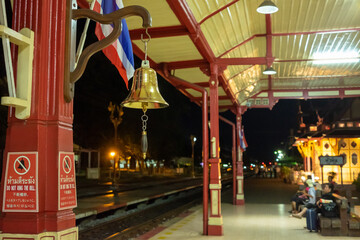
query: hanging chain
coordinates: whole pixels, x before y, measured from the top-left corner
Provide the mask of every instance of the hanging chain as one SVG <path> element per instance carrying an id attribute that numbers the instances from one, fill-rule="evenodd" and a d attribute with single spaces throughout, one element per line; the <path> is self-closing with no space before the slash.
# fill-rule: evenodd
<path id="1" fill-rule="evenodd" d="M 148 34 L 148 29 L 147 27 L 145 32 L 148 37 L 148 39 L 146 40 L 143 39 L 143 34 L 141 34 L 141 41 L 144 43 L 145 47 L 145 62 L 147 59 L 147 43 L 150 41 L 151 37 L 149 33 Z"/>
<path id="2" fill-rule="evenodd" d="M 143 113 L 144 113 L 141 118 L 142 122 L 142 130 L 145 131 L 146 131 L 147 126 L 148 116 L 146 114 L 147 109 L 144 107 L 143 109 Z"/>

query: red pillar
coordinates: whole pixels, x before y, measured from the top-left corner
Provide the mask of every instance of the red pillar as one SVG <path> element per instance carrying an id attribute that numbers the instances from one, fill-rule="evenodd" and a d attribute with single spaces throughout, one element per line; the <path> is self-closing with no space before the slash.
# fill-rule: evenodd
<path id="1" fill-rule="evenodd" d="M 210 171 L 210 182 L 209 186 L 210 192 L 210 215 L 208 223 L 208 235 L 223 235 L 223 222 L 221 212 L 221 183 L 219 147 L 219 123 L 218 100 L 218 66 L 214 64 L 210 64 L 210 69 L 211 73 L 210 80 L 210 142 L 210 156 L 209 163 L 211 164 Z"/>
<path id="2" fill-rule="evenodd" d="M 244 205 L 245 203 L 244 193 L 243 188 L 244 179 L 243 174 L 243 156 L 242 151 L 240 145 L 240 137 L 238 133 L 237 135 L 237 151 L 236 172 L 236 178 L 237 182 L 236 186 L 236 200 L 235 204 L 238 205 Z M 242 125 L 242 120 L 241 111 L 240 107 L 237 107 L 236 122 L 236 127 L 237 131 L 235 132 L 239 133 L 241 131 Z"/>
<path id="3" fill-rule="evenodd" d="M 1 218 L 2 228 L 1 239 L 59 239 L 66 236 L 67 239 L 77 239 L 77 229 L 75 225 L 75 215 L 72 210 L 76 205 L 76 192 L 73 156 L 73 132 L 72 128 L 73 118 L 73 108 L 72 103 L 65 103 L 63 93 L 66 1 L 62 0 L 14 0 L 13 29 L 17 31 L 25 27 L 30 29 L 35 33 L 34 50 L 31 112 L 29 120 L 19 120 L 14 117 L 14 109 L 9 108 L 9 113 L 1 188 L 1 200 L 2 209 Z M 62 191 L 59 186 L 65 181 L 63 177 L 67 178 L 67 192 Z M 69 175 L 63 174 L 62 169 L 69 170 Z M 69 201 L 65 202 L 63 193 L 67 195 Z M 9 174 L 13 174 L 13 178 L 9 180 Z M 16 201 L 10 205 L 9 201 Z M 17 190 L 12 192 L 8 189 Z"/>

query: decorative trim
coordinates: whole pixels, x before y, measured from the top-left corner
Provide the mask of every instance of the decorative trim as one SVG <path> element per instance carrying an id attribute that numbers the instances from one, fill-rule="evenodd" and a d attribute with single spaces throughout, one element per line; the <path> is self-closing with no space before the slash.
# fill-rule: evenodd
<path id="1" fill-rule="evenodd" d="M 222 216 L 218 217 L 209 217 L 208 224 L 211 225 L 219 225 L 219 226 L 223 225 L 223 220 Z"/>
<path id="2" fill-rule="evenodd" d="M 219 184 L 209 184 L 209 189 L 221 189 L 222 186 L 220 182 Z"/>
<path id="3" fill-rule="evenodd" d="M 237 200 L 244 200 L 244 194 L 237 194 L 236 197 Z"/>
<path id="4" fill-rule="evenodd" d="M 25 239 L 30 240 L 46 240 L 67 239 L 71 239 L 78 240 L 78 227 L 74 227 L 68 229 L 56 232 L 45 232 L 38 234 L 25 234 L 15 233 L 17 234 L 4 233 L 0 234 L 0 238 L 2 239 L 13 240 Z"/>

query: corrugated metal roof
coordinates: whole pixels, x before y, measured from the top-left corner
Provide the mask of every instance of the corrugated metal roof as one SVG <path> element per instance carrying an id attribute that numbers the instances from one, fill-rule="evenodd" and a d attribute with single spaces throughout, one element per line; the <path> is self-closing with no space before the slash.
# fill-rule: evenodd
<path id="1" fill-rule="evenodd" d="M 219 94 L 222 100 L 218 104 L 229 107 L 234 103 L 242 106 L 260 103 L 259 107 L 272 107 L 279 98 L 340 97 L 360 96 L 360 1 L 348 0 L 273 0 L 280 10 L 276 13 L 267 16 L 256 12 L 256 8 L 261 4 L 262 0 L 208 0 L 204 1 L 192 0 L 124 0 L 124 5 L 141 5 L 148 9 L 152 17 L 155 35 L 149 43 L 148 55 L 153 61 L 156 69 L 162 72 L 163 62 L 175 76 L 204 87 L 208 86 L 210 64 L 225 63 L 218 66 L 221 68 Z M 127 19 L 129 29 L 135 31 L 141 27 L 141 19 L 132 17 Z M 278 73 L 269 78 L 261 73 L 270 64 Z M 324 58 L 336 61 L 332 63 L 322 63 L 320 54 L 329 54 Z M 132 41 L 139 49 L 143 49 L 143 43 L 137 38 Z M 200 96 L 198 92 L 187 89 L 188 93 L 195 98 Z M 353 59 L 352 63 L 338 63 L 347 59 Z M 226 95 L 230 100 L 223 100 Z"/>

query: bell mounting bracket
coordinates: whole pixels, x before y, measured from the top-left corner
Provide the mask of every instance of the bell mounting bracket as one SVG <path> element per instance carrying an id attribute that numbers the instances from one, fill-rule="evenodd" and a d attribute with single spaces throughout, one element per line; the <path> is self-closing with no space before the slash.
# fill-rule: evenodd
<path id="1" fill-rule="evenodd" d="M 152 20 L 149 12 L 143 7 L 134 5 L 132 6 L 125 7 L 109 14 L 103 15 L 89 9 L 77 9 L 77 5 L 76 0 L 67 0 L 66 25 L 66 33 L 65 38 L 66 44 L 65 48 L 64 85 L 64 97 L 66 102 L 71 102 L 74 96 L 74 87 L 75 83 L 82 75 L 89 59 L 92 55 L 112 44 L 121 34 L 121 19 L 132 16 L 140 16 L 143 20 L 143 28 L 151 27 Z M 86 47 L 80 56 L 78 63 L 75 65 L 76 33 L 76 20 L 81 19 L 82 18 L 88 18 L 102 24 L 113 24 L 113 31 L 105 38 Z"/>

